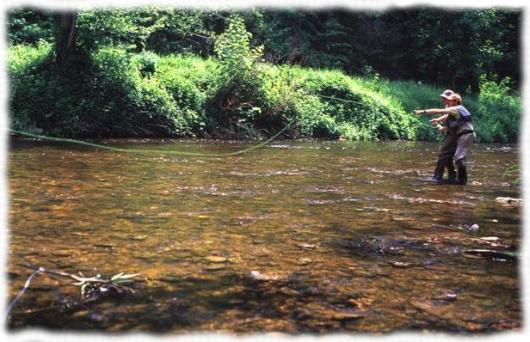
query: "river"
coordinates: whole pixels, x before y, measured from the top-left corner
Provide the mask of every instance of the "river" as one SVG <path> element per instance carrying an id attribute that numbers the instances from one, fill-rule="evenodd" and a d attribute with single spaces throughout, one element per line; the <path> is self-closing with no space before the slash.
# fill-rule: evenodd
<path id="1" fill-rule="evenodd" d="M 12 301 L 32 271 L 22 265 L 26 263 L 86 276 L 140 273 L 134 294 L 106 298 L 85 304 L 80 299 L 80 289 L 68 279 L 38 274 L 12 312 L 8 324 L 10 331 L 32 327 L 78 331 L 183 333 L 215 331 L 233 333 L 266 332 L 304 333 L 422 331 L 487 332 L 520 329 L 522 318 L 518 263 L 508 259 L 472 258 L 464 252 L 469 249 L 517 251 L 521 242 L 521 207 L 497 203 L 496 197 L 520 197 L 520 188 L 501 176 L 507 167 L 518 162 L 519 149 L 512 145 L 476 144 L 469 159 L 469 186 L 436 185 L 429 182 L 439 147 L 437 143 L 401 142 L 277 141 L 264 148 L 234 157 L 214 158 L 131 154 L 65 145 L 14 140 L 8 155 L 9 210 L 8 295 Z M 168 149 L 209 153 L 234 151 L 250 145 L 242 142 L 118 140 L 109 142 L 124 147 Z"/>

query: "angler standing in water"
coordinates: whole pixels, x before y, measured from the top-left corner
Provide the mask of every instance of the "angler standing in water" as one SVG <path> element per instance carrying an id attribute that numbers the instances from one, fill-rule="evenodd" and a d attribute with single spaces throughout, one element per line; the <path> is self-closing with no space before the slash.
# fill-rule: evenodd
<path id="1" fill-rule="evenodd" d="M 449 172 L 449 182 L 465 185 L 467 182 L 467 176 L 466 157 L 470 149 L 473 144 L 475 135 L 470 113 L 462 104 L 462 99 L 460 95 L 455 93 L 450 90 L 446 90 L 440 95 L 443 99 L 446 108 L 442 109 L 435 109 L 415 110 L 416 115 L 442 115 L 439 117 L 431 120 L 431 123 L 436 124 L 439 132 L 447 135 L 443 145 L 438 156 L 437 165 L 433 176 L 433 180 L 439 183 L 443 182 L 443 176 L 444 168 L 448 166 Z M 451 169 L 453 157 L 458 167 L 458 178 L 455 182 L 454 165 Z M 446 123 L 446 126 L 442 126 L 441 123 Z"/>

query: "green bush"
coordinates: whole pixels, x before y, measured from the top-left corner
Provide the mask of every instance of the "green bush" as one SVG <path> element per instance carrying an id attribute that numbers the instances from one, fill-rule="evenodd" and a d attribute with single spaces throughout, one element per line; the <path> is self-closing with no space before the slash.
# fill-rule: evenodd
<path id="1" fill-rule="evenodd" d="M 30 63 L 19 57 L 19 49 L 11 50 L 16 55 L 10 59 L 12 88 L 11 108 L 14 128 L 25 129 L 36 127 L 49 134 L 68 136 L 114 136 L 118 137 L 137 136 L 165 136 L 186 134 L 187 130 L 183 119 L 176 107 L 173 99 L 155 79 L 143 78 L 139 69 L 131 60 L 130 55 L 124 51 L 116 48 L 108 48 L 96 51 L 91 56 L 91 69 L 82 74 L 68 75 L 64 76 L 59 74 L 54 63 L 49 62 L 51 57 L 45 58 L 44 54 L 30 49 L 28 55 L 33 56 L 35 62 Z"/>
<path id="2" fill-rule="evenodd" d="M 483 74 L 480 79 L 480 88 L 478 112 L 478 117 L 474 121 L 475 128 L 477 132 L 477 137 L 479 142 L 517 142 L 519 136 L 520 114 L 522 110 L 520 96 L 513 94 L 510 85 L 511 79 L 506 78 L 498 82 L 494 79 L 489 79 Z"/>
<path id="3" fill-rule="evenodd" d="M 28 8 L 13 8 L 7 11 L 7 19 L 5 23 L 7 27 L 7 36 L 9 45 L 28 44 L 37 44 L 44 41 L 50 42 L 53 41 L 56 31 L 54 16 L 53 12 L 44 11 L 40 11 Z"/>
<path id="4" fill-rule="evenodd" d="M 182 115 L 183 120 L 186 121 L 187 135 L 191 135 L 206 136 L 209 118 L 206 112 L 206 102 L 216 91 L 218 63 L 210 59 L 206 60 L 196 57 L 186 56 L 169 55 L 160 58 L 155 76 L 166 89 L 173 98 L 179 111 Z"/>
<path id="5" fill-rule="evenodd" d="M 37 118 L 40 114 L 37 110 L 46 110 L 42 106 L 40 94 L 36 90 L 44 87 L 43 80 L 35 76 L 50 63 L 51 58 L 52 44 L 41 43 L 36 46 L 22 45 L 17 45 L 8 49 L 8 70 L 10 77 L 10 94 L 9 107 L 11 115 L 11 126 L 15 129 L 19 129 L 34 130 Z"/>
<path id="6" fill-rule="evenodd" d="M 428 122 L 429 118 L 414 116 L 413 109 L 442 107 L 439 94 L 443 89 L 404 81 L 395 82 L 382 79 L 350 77 L 338 71 L 306 69 L 295 66 L 277 66 L 257 63 L 257 54 L 245 72 L 230 69 L 236 67 L 235 59 L 246 60 L 253 50 L 244 42 L 245 49 L 239 49 L 227 43 L 230 39 L 226 36 L 224 43 L 230 46 L 226 49 L 218 47 L 225 59 L 203 59 L 198 57 L 178 55 L 158 56 L 152 53 L 133 54 L 122 48 L 110 47 L 93 51 L 83 72 L 70 75 L 59 74 L 53 60 L 53 48 L 49 43 L 31 47 L 22 45 L 11 47 L 8 52 L 8 65 L 11 87 L 10 97 L 11 125 L 14 129 L 31 130 L 56 135 L 78 137 L 184 136 L 253 138 L 273 134 L 294 120 L 293 124 L 285 134 L 290 137 L 305 137 L 358 140 L 403 139 L 436 140 L 442 137 Z M 468 94 L 464 95 L 464 105 L 472 112 L 479 142 L 513 142 L 517 140 L 521 108 L 520 97 L 510 91 L 508 78 L 499 82 L 482 78 L 479 98 Z M 229 59 L 227 50 L 233 53 Z M 241 37 L 241 32 L 232 37 Z"/>
<path id="7" fill-rule="evenodd" d="M 140 55 L 137 59 L 131 57 L 126 51 L 116 48 L 107 48 L 99 50 L 92 55 L 92 62 L 93 68 L 89 84 L 89 97 L 91 101 L 87 106 L 94 111 L 89 115 L 89 119 L 96 118 L 96 126 L 91 127 L 91 135 L 97 134 L 97 126 L 105 127 L 108 136 L 169 136 L 186 134 L 188 130 L 181 114 L 178 110 L 173 98 L 156 78 L 151 78 L 142 72 L 144 56 Z"/>
<path id="8" fill-rule="evenodd" d="M 207 124 L 207 128 L 210 133 L 225 131 L 223 135 L 243 137 L 251 137 L 256 131 L 250 128 L 262 120 L 262 116 L 267 110 L 266 105 L 266 98 L 262 85 L 262 79 L 259 74 L 256 66 L 258 59 L 262 53 L 262 47 L 251 48 L 250 43 L 252 36 L 245 28 L 244 20 L 239 15 L 232 15 L 227 21 L 227 29 L 216 40 L 214 50 L 219 62 L 217 73 L 216 88 L 214 93 L 208 100 L 206 104 L 206 111 L 209 115 Z"/>
<path id="9" fill-rule="evenodd" d="M 298 123 L 301 136 L 320 138 L 330 138 L 334 139 L 340 136 L 335 119 L 326 114 L 326 107 L 317 96 L 307 96 L 302 99 L 297 99 L 294 103 L 294 109 L 296 113 Z"/>
<path id="10" fill-rule="evenodd" d="M 386 97 L 395 106 L 401 106 L 406 113 L 412 113 L 415 109 L 434 108 L 443 108 L 443 103 L 441 97 L 439 96 L 444 89 L 430 85 L 426 85 L 413 81 L 390 81 L 382 79 L 376 81 L 372 80 L 365 83 L 372 90 Z M 443 136 L 438 133 L 429 122 L 433 117 L 423 116 L 410 116 L 412 126 L 416 132 L 416 139 L 427 141 L 442 140 Z M 474 95 L 459 92 L 463 97 L 465 107 L 469 109 L 473 116 L 475 123 L 479 118 L 480 114 L 478 101 Z M 457 93 L 459 90 L 454 89 Z"/>
<path id="11" fill-rule="evenodd" d="M 358 82 L 337 71 L 312 71 L 304 70 L 298 77 L 298 84 L 303 93 L 316 96 L 322 104 L 325 114 L 333 118 L 337 124 L 341 137 L 366 140 L 389 139 L 414 139 L 414 131 L 409 119 L 409 115 L 400 108 L 391 106 L 386 99 L 371 91 Z"/>
<path id="12" fill-rule="evenodd" d="M 140 73 L 143 77 L 148 77 L 153 76 L 156 70 L 159 58 L 155 53 L 144 51 L 132 57 L 133 63 L 135 63 Z"/>

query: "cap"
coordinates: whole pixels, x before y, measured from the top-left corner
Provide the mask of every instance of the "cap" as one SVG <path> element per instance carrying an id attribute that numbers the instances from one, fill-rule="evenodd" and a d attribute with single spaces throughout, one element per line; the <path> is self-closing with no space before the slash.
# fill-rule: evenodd
<path id="1" fill-rule="evenodd" d="M 450 97 L 455 93 L 452 90 L 448 89 L 446 91 L 445 89 L 441 95 L 440 93 L 440 96 L 446 99 L 450 100 L 451 99 Z"/>

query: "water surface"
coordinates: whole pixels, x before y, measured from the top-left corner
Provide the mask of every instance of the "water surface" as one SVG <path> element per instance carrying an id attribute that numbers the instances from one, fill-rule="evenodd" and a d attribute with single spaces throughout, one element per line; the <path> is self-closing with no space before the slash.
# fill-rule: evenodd
<path id="1" fill-rule="evenodd" d="M 31 327 L 118 332 L 136 331 L 174 333 L 202 331 L 245 332 L 279 331 L 288 333 L 385 332 L 400 330 L 432 330 L 466 332 L 482 332 L 517 329 L 521 326 L 520 293 L 517 262 L 467 258 L 462 252 L 472 247 L 514 251 L 521 245 L 521 214 L 518 207 L 502 205 L 495 201 L 498 196 L 520 197 L 520 189 L 501 177 L 507 166 L 517 162 L 518 150 L 512 145 L 475 145 L 469 161 L 470 184 L 466 186 L 435 185 L 429 182 L 439 146 L 434 143 L 367 143 L 300 141 L 276 142 L 263 149 L 235 157 L 217 158 L 127 154 L 66 145 L 13 141 L 9 155 L 9 300 L 14 297 L 32 271 L 20 265 L 25 262 L 73 273 L 112 275 L 119 272 L 142 273 L 136 295 L 85 304 L 80 301 L 79 289 L 67 280 L 38 275 L 11 315 L 10 329 Z M 199 152 L 230 152 L 249 145 L 237 142 L 199 141 L 137 141 L 112 141 L 119 146 L 172 149 Z M 475 223 L 480 227 L 476 232 L 467 229 Z"/>

